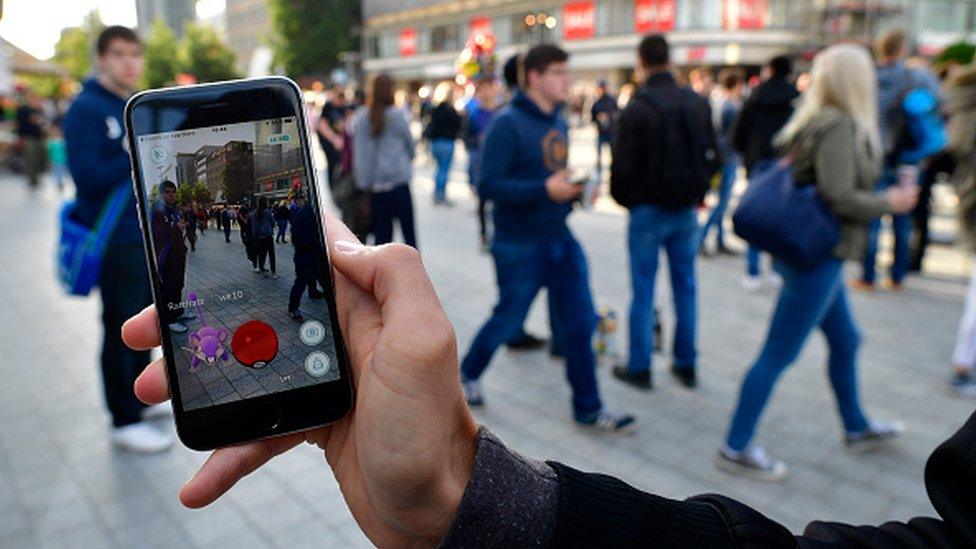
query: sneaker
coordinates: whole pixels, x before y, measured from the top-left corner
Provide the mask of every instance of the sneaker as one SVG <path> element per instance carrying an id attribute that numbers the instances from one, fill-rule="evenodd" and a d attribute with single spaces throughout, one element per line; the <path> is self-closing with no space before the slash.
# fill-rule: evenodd
<path id="1" fill-rule="evenodd" d="M 765 278 L 765 282 L 766 286 L 772 289 L 780 289 L 783 285 L 783 279 L 781 275 L 774 271 L 768 273 Z"/>
<path id="2" fill-rule="evenodd" d="M 290 312 L 289 315 L 292 320 L 300 322 L 304 320 L 303 316 L 300 312 L 296 310 L 297 311 Z"/>
<path id="3" fill-rule="evenodd" d="M 955 396 L 972 398 L 976 397 L 976 372 L 969 370 L 954 373 L 953 377 L 949 380 L 950 389 Z"/>
<path id="4" fill-rule="evenodd" d="M 858 453 L 873 450 L 887 444 L 901 436 L 905 430 L 903 422 L 897 421 L 887 422 L 877 421 L 872 421 L 866 430 L 859 433 L 845 433 L 845 445 L 848 451 Z"/>
<path id="5" fill-rule="evenodd" d="M 183 321 L 187 321 L 196 319 L 196 314 L 191 311 L 187 310 L 184 310 L 183 314 L 176 320 Z"/>
<path id="6" fill-rule="evenodd" d="M 261 272 L 259 268 L 258 267 L 254 267 L 253 270 L 254 273 L 259 273 Z"/>
<path id="7" fill-rule="evenodd" d="M 172 405 L 169 401 L 147 407 L 142 410 L 142 417 L 144 420 L 157 419 L 168 417 L 172 417 L 173 413 Z"/>
<path id="8" fill-rule="evenodd" d="M 849 287 L 853 290 L 865 292 L 875 292 L 875 284 L 866 282 L 860 279 L 854 279 L 849 282 Z"/>
<path id="9" fill-rule="evenodd" d="M 517 351 L 532 351 L 540 349 L 546 345 L 547 341 L 546 339 L 534 335 L 527 332 L 523 332 L 506 343 L 506 347 L 510 350 Z"/>
<path id="10" fill-rule="evenodd" d="M 672 364 L 670 371 L 673 376 L 682 386 L 689 389 L 693 389 L 697 387 L 697 381 L 696 368 L 693 366 L 679 366 L 675 364 Z"/>
<path id="11" fill-rule="evenodd" d="M 720 448 L 715 458 L 715 465 L 720 469 L 732 474 L 766 482 L 777 482 L 785 480 L 788 475 L 788 469 L 783 462 L 770 458 L 762 447 L 757 446 L 748 448 L 741 452 L 737 452 L 727 447 Z"/>
<path id="12" fill-rule="evenodd" d="M 180 322 L 173 322 L 168 324 L 169 330 L 175 333 L 184 333 L 188 331 L 188 327 Z"/>
<path id="13" fill-rule="evenodd" d="M 149 454 L 158 453 L 169 449 L 174 443 L 173 437 L 144 422 L 143 422 L 112 429 L 111 437 L 113 444 L 125 451 L 141 454 Z"/>
<path id="14" fill-rule="evenodd" d="M 467 404 L 471 407 L 480 407 L 484 405 L 484 396 L 479 381 L 475 380 L 468 380 L 461 376 L 461 387 Z"/>
<path id="15" fill-rule="evenodd" d="M 747 275 L 742 278 L 741 285 L 744 290 L 750 293 L 757 293 L 762 290 L 763 282 L 760 276 Z"/>
<path id="16" fill-rule="evenodd" d="M 618 365 L 613 367 L 612 371 L 612 375 L 619 380 L 627 384 L 642 390 L 652 390 L 653 387 L 650 370 L 634 373 L 625 365 Z"/>
<path id="17" fill-rule="evenodd" d="M 279 279 L 280 277 L 281 276 L 276 273 L 272 273 L 270 276 L 271 279 Z"/>
<path id="18" fill-rule="evenodd" d="M 583 428 L 591 429 L 600 432 L 614 434 L 632 434 L 636 429 L 636 419 L 631 414 L 616 413 L 605 410 L 601 410 L 592 414 L 588 417 L 576 419 L 577 425 Z"/>

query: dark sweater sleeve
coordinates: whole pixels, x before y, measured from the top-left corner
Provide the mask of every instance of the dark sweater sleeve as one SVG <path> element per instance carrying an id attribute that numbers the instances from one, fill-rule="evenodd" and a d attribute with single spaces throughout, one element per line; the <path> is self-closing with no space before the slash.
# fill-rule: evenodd
<path id="1" fill-rule="evenodd" d="M 456 514 L 441 547 L 539 547 L 547 545 L 555 526 L 558 491 L 556 473 L 544 463 L 527 459 L 509 449 L 483 426 L 479 432 L 474 469 Z"/>

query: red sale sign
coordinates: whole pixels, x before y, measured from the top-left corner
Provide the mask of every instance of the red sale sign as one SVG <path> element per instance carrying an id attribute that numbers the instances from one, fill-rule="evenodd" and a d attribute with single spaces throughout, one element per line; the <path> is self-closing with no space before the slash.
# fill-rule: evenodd
<path id="1" fill-rule="evenodd" d="M 676 4 L 676 0 L 636 0 L 634 8 L 634 17 L 635 31 L 639 33 L 666 32 L 674 29 L 675 24 Z"/>
<path id="2" fill-rule="evenodd" d="M 765 21 L 767 9 L 767 5 L 766 0 L 725 0 L 725 27 L 731 29 L 761 29 L 765 27 Z"/>
<path id="3" fill-rule="evenodd" d="M 399 52 L 400 56 L 407 57 L 416 55 L 417 51 L 417 31 L 413 28 L 403 28 L 399 34 Z"/>
<path id="4" fill-rule="evenodd" d="M 593 1 L 589 0 L 571 2 L 564 5 L 563 10 L 564 39 L 571 40 L 591 38 L 595 35 L 595 6 Z"/>

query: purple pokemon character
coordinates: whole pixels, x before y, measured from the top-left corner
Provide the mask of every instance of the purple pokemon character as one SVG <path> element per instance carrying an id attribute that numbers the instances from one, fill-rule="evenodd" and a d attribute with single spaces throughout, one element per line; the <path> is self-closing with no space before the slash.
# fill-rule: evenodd
<path id="1" fill-rule="evenodd" d="M 229 354 L 225 345 L 229 336 L 229 331 L 224 328 L 218 329 L 207 325 L 196 293 L 191 292 L 186 295 L 190 301 L 194 303 L 202 326 L 188 337 L 191 348 L 186 349 L 192 354 L 190 372 L 197 371 L 201 363 L 214 364 L 219 360 L 225 362 L 229 361 Z"/>

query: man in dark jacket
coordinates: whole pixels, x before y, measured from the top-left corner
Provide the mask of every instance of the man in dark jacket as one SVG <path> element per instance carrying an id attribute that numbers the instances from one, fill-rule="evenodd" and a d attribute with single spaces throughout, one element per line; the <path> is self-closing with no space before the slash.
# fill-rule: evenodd
<path id="1" fill-rule="evenodd" d="M 604 146 L 611 146 L 614 127 L 619 111 L 616 98 L 609 93 L 606 80 L 600 80 L 597 85 L 597 97 L 591 108 L 591 119 L 596 127 L 597 132 L 596 163 L 596 178 L 598 182 L 602 182 L 603 164 L 602 159 Z"/>
<path id="2" fill-rule="evenodd" d="M 800 94 L 788 80 L 792 67 L 790 59 L 784 55 L 772 58 L 764 69 L 767 79 L 758 86 L 744 105 L 733 130 L 732 145 L 743 157 L 743 163 L 747 171 L 747 177 L 752 175 L 754 168 L 765 162 L 773 161 L 778 155 L 772 139 L 786 123 L 794 111 L 794 102 Z M 762 284 L 760 276 L 760 250 L 750 245 L 747 254 L 747 273 L 742 285 L 751 290 L 758 290 Z M 774 285 L 780 280 L 777 274 L 769 273 L 769 279 Z"/>
<path id="3" fill-rule="evenodd" d="M 96 43 L 98 77 L 87 80 L 66 116 L 63 124 L 69 168 L 78 192 L 74 215 L 80 223 L 93 227 L 105 203 L 119 186 L 131 186 L 129 157 L 123 146 L 123 111 L 126 100 L 137 87 L 142 74 L 143 60 L 140 41 L 132 29 L 112 25 L 102 32 Z M 149 359 L 149 352 L 135 352 L 125 347 L 120 337 L 122 321 L 152 303 L 143 245 L 134 201 L 130 201 L 121 216 L 105 253 L 99 282 L 104 333 L 101 357 L 101 368 L 106 400 L 115 428 L 111 436 L 116 445 L 134 452 L 157 452 L 169 448 L 173 441 L 171 436 L 142 421 L 143 417 L 165 410 L 153 409 L 143 412 L 144 407 L 133 395 L 132 383 Z"/>
<path id="4" fill-rule="evenodd" d="M 799 95 L 794 85 L 788 81 L 792 68 L 790 59 L 785 56 L 777 56 L 770 60 L 764 71 L 768 77 L 752 93 L 744 105 L 733 131 L 733 147 L 742 155 L 745 168 L 750 173 L 757 164 L 764 160 L 771 160 L 777 158 L 777 152 L 772 142 L 775 135 L 786 123 L 794 110 L 794 102 Z"/>
<path id="5" fill-rule="evenodd" d="M 614 376 L 624 382 L 645 390 L 651 389 L 651 358 L 654 345 L 654 288 L 660 248 L 667 250 L 677 321 L 675 328 L 673 374 L 687 389 L 696 387 L 696 287 L 694 267 L 699 233 L 696 210 L 718 165 L 716 141 L 708 103 L 689 89 L 680 88 L 670 71 L 669 47 L 663 35 L 651 35 L 642 40 L 638 49 L 641 70 L 647 77 L 645 83 L 621 114 L 614 139 L 611 172 L 611 192 L 616 201 L 630 210 L 628 236 L 633 294 L 630 312 L 630 330 L 629 361 L 613 368 Z"/>

